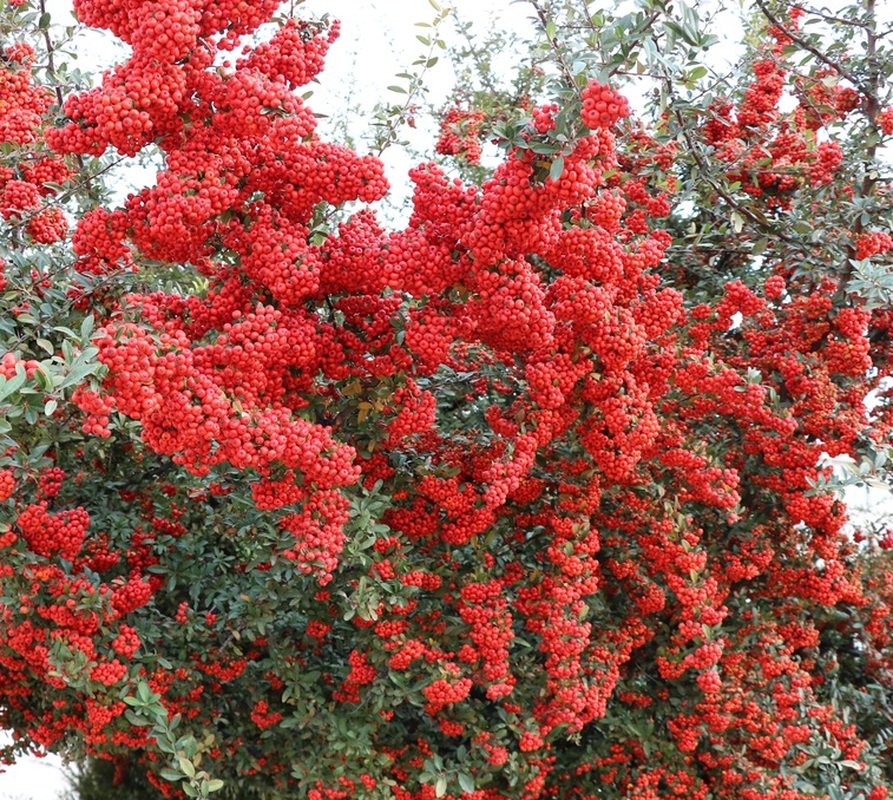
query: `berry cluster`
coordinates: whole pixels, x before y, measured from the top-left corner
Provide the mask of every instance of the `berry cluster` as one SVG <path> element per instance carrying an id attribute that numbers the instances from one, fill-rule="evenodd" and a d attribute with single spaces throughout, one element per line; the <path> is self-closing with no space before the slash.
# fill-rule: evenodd
<path id="1" fill-rule="evenodd" d="M 594 80 L 590 80 L 581 93 L 582 107 L 581 117 L 583 124 L 592 129 L 609 128 L 628 116 L 630 112 L 629 104 L 626 98 L 615 90 Z"/>
<path id="2" fill-rule="evenodd" d="M 90 522 L 90 515 L 81 507 L 64 511 L 54 515 L 48 513 L 46 502 L 27 506 L 19 515 L 16 522 L 18 528 L 32 551 L 46 558 L 51 558 L 56 555 L 71 561 L 77 557 L 83 545 Z"/>
<path id="3" fill-rule="evenodd" d="M 436 152 L 445 155 L 459 155 L 470 164 L 479 164 L 482 150 L 480 141 L 481 127 L 486 118 L 484 112 L 477 110 L 466 110 L 456 107 L 452 107 L 443 116 L 440 122 L 441 134 L 435 146 Z"/>
<path id="4" fill-rule="evenodd" d="M 61 209 L 47 204 L 58 192 L 54 185 L 65 183 L 71 175 L 71 171 L 61 159 L 41 152 L 39 138 L 44 116 L 54 100 L 52 92 L 34 84 L 31 68 L 35 58 L 34 48 L 20 41 L 7 46 L 4 51 L 0 71 L 0 106 L 3 110 L 0 126 L 0 142 L 31 149 L 30 153 L 23 150 L 16 151 L 16 161 L 8 167 L 0 160 L 0 215 L 4 220 L 22 225 L 29 238 L 36 244 L 50 244 L 63 239 L 68 232 L 68 223 Z"/>

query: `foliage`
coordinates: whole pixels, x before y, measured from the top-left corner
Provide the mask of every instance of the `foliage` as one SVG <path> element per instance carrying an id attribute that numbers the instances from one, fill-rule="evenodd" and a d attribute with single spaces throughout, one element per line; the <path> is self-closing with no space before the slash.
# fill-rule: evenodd
<path id="1" fill-rule="evenodd" d="M 819 9 L 756 6 L 746 62 L 720 80 L 702 56 L 715 42 L 690 7 L 649 0 L 615 16 L 590 4 L 530 1 L 543 43 L 514 86 L 546 95 L 522 101 L 515 91 L 461 94 L 436 148 L 465 178 L 431 162 L 413 169 L 412 215 L 404 230 L 385 230 L 371 207 L 388 193 L 380 161 L 322 139 L 300 92 L 320 71 L 339 24 L 275 18 L 277 0 L 75 0 L 78 17 L 130 44 L 132 54 L 91 89 L 70 87 L 45 14 L 24 4 L 3 6 L 1 213 L 4 221 L 0 377 L 0 653 L 2 722 L 18 737 L 7 758 L 30 746 L 140 769 L 163 796 L 355 798 L 781 798 L 884 799 L 891 785 L 891 533 L 852 529 L 828 458 L 851 458 L 873 480 L 887 475 L 891 408 L 890 217 L 884 150 L 893 135 L 888 34 L 867 0 L 833 18 Z M 113 150 L 122 159 L 155 152 L 163 165 L 156 182 L 111 208 L 101 184 Z M 634 120 L 622 87 L 637 74 L 652 82 L 654 104 Z M 505 157 L 490 175 L 473 158 L 485 137 L 497 137 Z M 404 79 L 413 98 L 433 54 Z M 435 30 L 424 46 L 451 52 Z M 399 123 L 411 103 L 384 112 Z"/>

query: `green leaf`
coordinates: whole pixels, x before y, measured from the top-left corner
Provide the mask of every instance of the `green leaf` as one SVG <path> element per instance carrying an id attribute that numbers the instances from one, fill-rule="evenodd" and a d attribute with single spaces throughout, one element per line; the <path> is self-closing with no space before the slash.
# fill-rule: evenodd
<path id="1" fill-rule="evenodd" d="M 80 336 L 82 341 L 85 342 L 89 339 L 92 334 L 95 324 L 95 320 L 92 314 L 89 314 L 82 322 L 80 328 Z"/>
<path id="2" fill-rule="evenodd" d="M 209 792 L 214 792 L 222 789 L 224 785 L 224 781 L 220 779 L 211 779 L 206 784 Z"/>
<path id="3" fill-rule="evenodd" d="M 183 750 L 189 758 L 192 758 L 195 754 L 197 750 L 197 741 L 192 734 L 181 737 L 177 742 L 178 748 Z"/>
<path id="4" fill-rule="evenodd" d="M 58 388 L 63 389 L 78 385 L 89 375 L 98 371 L 100 365 L 96 363 L 78 363 L 76 362 L 71 371 L 64 379 L 61 383 Z M 79 357 L 78 361 L 82 361 Z"/>
<path id="5" fill-rule="evenodd" d="M 526 143 L 526 140 L 521 139 L 520 141 L 526 144 L 528 148 L 535 153 L 546 155 L 553 155 L 559 149 L 557 144 L 550 142 L 535 142 Z"/>
<path id="6" fill-rule="evenodd" d="M 407 94 L 407 90 L 402 87 L 395 85 L 391 85 L 386 88 L 391 91 L 398 93 Z"/>
<path id="7" fill-rule="evenodd" d="M 463 792 L 467 793 L 471 793 L 475 791 L 475 782 L 472 776 L 465 772 L 458 772 L 458 783 Z"/>
<path id="8" fill-rule="evenodd" d="M 750 253 L 754 256 L 761 255 L 767 248 L 769 244 L 769 238 L 763 237 L 755 242 Z"/>
<path id="9" fill-rule="evenodd" d="M 448 783 L 445 775 L 440 775 L 435 782 L 435 794 L 437 798 L 443 797 L 446 793 Z"/>
<path id="10" fill-rule="evenodd" d="M 126 709 L 124 713 L 126 718 L 130 724 L 139 727 L 145 727 L 151 725 L 152 721 L 144 717 L 137 714 L 129 709 Z"/>
<path id="11" fill-rule="evenodd" d="M 552 181 L 557 181 L 561 176 L 564 170 L 565 160 L 563 156 L 559 155 L 552 162 L 550 169 L 549 176 Z"/>
<path id="12" fill-rule="evenodd" d="M 191 779 L 195 777 L 196 773 L 195 767 L 191 760 L 183 756 L 178 756 L 178 764 L 182 772 Z"/>
<path id="13" fill-rule="evenodd" d="M 25 383 L 26 377 L 24 369 L 18 369 L 16 375 L 9 379 L 0 375 L 0 401 L 14 393 Z"/>

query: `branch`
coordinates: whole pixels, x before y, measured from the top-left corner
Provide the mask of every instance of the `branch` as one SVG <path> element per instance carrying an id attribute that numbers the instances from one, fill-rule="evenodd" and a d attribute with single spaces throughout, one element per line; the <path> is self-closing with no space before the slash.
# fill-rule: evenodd
<path id="1" fill-rule="evenodd" d="M 48 24 L 43 30 L 43 36 L 47 52 L 47 72 L 50 79 L 55 86 L 55 92 L 58 103 L 61 109 L 64 99 L 61 87 L 58 83 L 56 77 L 54 61 L 54 46 L 49 31 Z M 46 13 L 46 7 L 45 0 L 40 0 L 39 9 L 42 18 Z"/>
<path id="2" fill-rule="evenodd" d="M 55 72 L 54 56 L 55 48 L 47 25 L 42 31 L 47 53 L 47 75 L 54 85 L 54 92 L 61 112 L 64 102 L 64 96 Z M 96 188 L 91 176 L 87 175 L 83 183 L 89 197 L 97 203 L 102 199 Z M 81 174 L 86 173 L 84 162 L 81 154 L 76 154 L 75 157 Z M 46 13 L 46 0 L 40 0 L 39 7 L 42 18 Z"/>
<path id="3" fill-rule="evenodd" d="M 767 19 L 780 30 L 794 43 L 817 58 L 821 62 L 831 67 L 842 77 L 849 81 L 862 92 L 867 95 L 871 92 L 871 87 L 867 86 L 838 62 L 831 58 L 788 28 L 767 7 L 764 0 L 756 0 L 756 4 Z"/>
<path id="4" fill-rule="evenodd" d="M 839 17 L 810 6 L 802 6 L 805 12 L 828 22 L 834 22 L 847 26 L 861 29 L 867 32 L 874 31 L 876 35 L 882 38 L 886 38 L 893 30 L 893 21 L 887 23 L 882 27 L 877 27 L 877 20 L 873 19 L 869 22 L 860 22 L 856 20 Z"/>
<path id="5" fill-rule="evenodd" d="M 766 218 L 757 214 L 746 206 L 741 204 L 719 183 L 712 178 L 707 164 L 698 150 L 697 145 L 686 126 L 679 110 L 674 108 L 673 114 L 688 148 L 704 178 L 708 182 L 712 189 L 736 211 L 756 225 L 762 230 L 781 240 L 800 248 L 802 247 L 802 243 L 796 239 L 788 236 L 770 225 Z"/>
<path id="6" fill-rule="evenodd" d="M 545 11 L 537 0 L 528 0 L 536 12 L 547 40 L 560 66 L 569 87 L 576 90 L 577 87 L 575 77 L 573 72 L 567 64 L 560 50 L 559 44 L 555 38 L 549 34 L 548 27 L 549 20 Z"/>
<path id="7" fill-rule="evenodd" d="M 449 14 L 453 19 L 455 26 L 462 35 L 466 42 L 477 68 L 477 73 L 485 87 L 490 93 L 494 95 L 498 94 L 498 89 L 494 84 L 489 70 L 485 70 L 478 48 L 472 40 L 468 33 L 468 26 L 462 24 L 462 21 L 454 8 L 449 8 Z"/>

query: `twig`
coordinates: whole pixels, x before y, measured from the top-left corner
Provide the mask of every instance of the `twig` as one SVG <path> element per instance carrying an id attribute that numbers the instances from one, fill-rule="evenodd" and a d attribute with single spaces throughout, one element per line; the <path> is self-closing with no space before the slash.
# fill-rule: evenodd
<path id="1" fill-rule="evenodd" d="M 862 92 L 867 95 L 876 87 L 867 86 L 842 65 L 815 47 L 784 25 L 767 7 L 763 0 L 756 0 L 757 5 L 768 20 L 781 31 L 794 43 L 804 50 L 810 53 L 823 63 L 831 67 L 842 77 L 849 81 Z M 869 0 L 872 6 L 874 0 Z"/>
<path id="2" fill-rule="evenodd" d="M 802 248 L 802 243 L 772 227 L 766 218 L 754 212 L 746 206 L 742 205 L 716 181 L 710 176 L 709 167 L 698 151 L 696 143 L 687 129 L 681 114 L 678 109 L 673 109 L 674 116 L 688 148 L 704 178 L 710 185 L 712 189 L 736 211 L 763 230 L 788 243 Z M 668 84 L 672 85 L 669 80 Z"/>
<path id="3" fill-rule="evenodd" d="M 54 92 L 61 112 L 64 102 L 64 95 L 56 75 L 54 57 L 55 48 L 47 25 L 43 29 L 43 36 L 47 52 L 47 74 L 54 86 Z M 97 203 L 101 199 L 93 184 L 92 180 L 90 175 L 82 182 L 89 196 Z M 81 174 L 85 172 L 84 162 L 81 154 L 74 154 Z M 40 0 L 39 7 L 42 19 L 47 12 L 45 0 Z"/>
<path id="4" fill-rule="evenodd" d="M 576 89 L 576 80 L 573 72 L 567 64 L 564 58 L 557 41 L 554 37 L 549 34 L 548 27 L 548 18 L 545 11 L 537 0 L 529 0 L 539 19 L 545 35 L 561 69 L 567 82 L 568 87 Z"/>
<path id="5" fill-rule="evenodd" d="M 378 141 L 378 148 L 372 153 L 380 158 L 384 152 L 396 139 L 398 127 L 406 122 L 407 117 L 415 103 L 415 98 L 425 90 L 424 82 L 434 56 L 435 49 L 438 45 L 439 27 L 445 19 L 446 12 L 440 12 L 435 18 L 428 48 L 428 54 L 415 61 L 413 66 L 420 66 L 420 71 L 410 78 L 405 101 L 396 114 L 390 114 L 388 119 L 384 125 L 385 129 Z"/>
<path id="6" fill-rule="evenodd" d="M 468 26 L 463 24 L 454 8 L 450 8 L 449 13 L 453 20 L 456 27 L 462 35 L 468 46 L 477 68 L 477 73 L 485 87 L 490 93 L 494 95 L 498 94 L 498 89 L 494 84 L 488 70 L 485 70 L 478 50 L 468 33 Z"/>
<path id="7" fill-rule="evenodd" d="M 61 109 L 64 101 L 64 97 L 61 88 L 56 79 L 54 60 L 54 46 L 49 31 L 48 25 L 43 28 L 43 37 L 45 42 L 47 53 L 47 72 L 49 77 L 55 85 L 55 92 L 58 103 Z M 40 0 L 40 13 L 42 18 L 46 13 L 45 0 Z"/>

